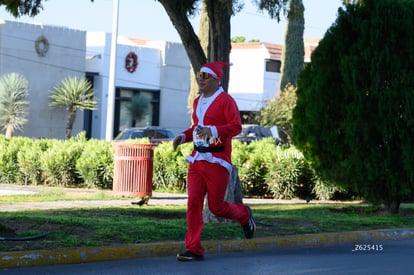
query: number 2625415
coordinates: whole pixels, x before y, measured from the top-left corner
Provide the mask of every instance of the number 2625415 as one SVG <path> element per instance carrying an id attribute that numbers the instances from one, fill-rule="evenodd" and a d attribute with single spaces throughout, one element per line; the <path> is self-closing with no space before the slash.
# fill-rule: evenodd
<path id="1" fill-rule="evenodd" d="M 384 249 L 383 245 L 373 244 L 355 244 L 353 249 L 352 250 L 353 252 L 360 251 L 382 251 Z"/>

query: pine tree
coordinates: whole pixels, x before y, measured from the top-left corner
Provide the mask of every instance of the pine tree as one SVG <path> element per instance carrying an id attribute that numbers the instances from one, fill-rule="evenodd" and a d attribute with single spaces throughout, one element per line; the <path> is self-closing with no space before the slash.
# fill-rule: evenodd
<path id="1" fill-rule="evenodd" d="M 298 81 L 297 104 L 293 112 L 293 141 L 321 176 L 356 192 L 373 203 L 384 204 L 390 213 L 397 213 L 401 202 L 414 196 L 414 144 L 412 138 L 414 134 L 414 70 L 414 55 L 412 50 L 414 46 L 414 1 L 376 0 L 365 0 L 360 5 L 347 5 L 345 10 L 340 8 L 338 18 L 321 41 L 312 56 L 312 61 L 301 74 Z"/>

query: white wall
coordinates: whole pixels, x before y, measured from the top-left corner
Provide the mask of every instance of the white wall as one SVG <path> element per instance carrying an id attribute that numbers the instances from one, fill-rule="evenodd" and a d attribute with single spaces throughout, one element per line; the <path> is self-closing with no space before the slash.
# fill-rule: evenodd
<path id="1" fill-rule="evenodd" d="M 116 62 L 116 76 L 115 87 L 160 91 L 160 108 L 159 121 L 160 126 L 171 129 L 176 133 L 178 133 L 189 125 L 190 117 L 187 111 L 187 98 L 189 89 L 190 67 L 188 58 L 182 45 L 178 43 L 173 43 L 162 41 L 150 41 L 145 45 L 137 45 L 124 37 L 118 37 L 117 55 Z M 95 90 L 99 105 L 98 111 L 94 111 L 93 118 L 93 129 L 92 136 L 98 138 L 104 138 L 106 129 L 107 100 L 109 89 L 108 85 L 110 54 L 111 34 L 99 33 L 88 33 L 87 36 L 87 71 L 98 73 L 94 80 Z M 139 63 L 135 72 L 129 73 L 125 68 L 125 58 L 131 50 L 137 54 Z"/>
<path id="2" fill-rule="evenodd" d="M 190 89 L 190 63 L 184 48 L 181 44 L 169 42 L 165 44 L 165 55 L 162 63 L 161 78 L 161 91 L 160 114 L 160 124 L 174 131 L 173 132 L 178 133 L 187 128 L 191 125 L 191 116 L 188 112 L 187 105 L 187 101 Z"/>
<path id="3" fill-rule="evenodd" d="M 259 110 L 263 105 L 264 100 L 263 93 L 265 85 L 264 81 L 265 63 L 265 59 L 268 58 L 268 51 L 263 47 L 261 48 L 232 49 L 230 56 L 230 62 L 233 64 L 230 69 L 229 93 L 234 97 L 237 102 L 239 109 L 243 111 Z"/>
<path id="4" fill-rule="evenodd" d="M 15 72 L 23 75 L 29 81 L 29 95 L 28 100 L 30 103 L 28 121 L 24 126 L 24 133 L 18 132 L 13 133 L 16 135 L 21 135 L 31 137 L 64 138 L 66 125 L 67 113 L 64 107 L 58 107 L 52 108 L 48 106 L 50 93 L 54 86 L 59 84 L 63 79 L 69 76 L 84 76 L 85 66 L 86 32 L 60 27 L 56 27 L 28 24 L 11 21 L 0 21 L 0 75 Z M 48 50 L 44 56 L 39 56 L 35 50 L 35 41 L 41 36 L 46 37 L 49 45 Z M 83 122 L 83 112 L 78 112 L 72 134 L 75 135 L 82 130 Z"/>
<path id="5" fill-rule="evenodd" d="M 266 72 L 265 70 L 264 75 L 264 80 L 263 93 L 262 97 L 265 104 L 271 99 L 277 96 L 279 92 L 280 77 L 280 73 L 270 72 Z"/>

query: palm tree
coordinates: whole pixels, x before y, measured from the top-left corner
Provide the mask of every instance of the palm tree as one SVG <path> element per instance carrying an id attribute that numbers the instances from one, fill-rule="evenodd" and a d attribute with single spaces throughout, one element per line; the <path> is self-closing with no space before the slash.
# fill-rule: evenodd
<path id="1" fill-rule="evenodd" d="M 70 140 L 72 133 L 73 125 L 76 118 L 76 114 L 77 110 L 96 110 L 95 106 L 98 102 L 93 99 L 94 90 L 92 88 L 92 84 L 87 80 L 83 78 L 79 78 L 75 76 L 76 77 L 68 77 L 62 80 L 60 84 L 54 87 L 50 97 L 53 101 L 48 105 L 53 107 L 56 106 L 65 106 L 68 113 L 68 117 L 66 127 L 66 133 L 65 138 Z"/>
<path id="2" fill-rule="evenodd" d="M 29 102 L 24 99 L 28 96 L 28 83 L 27 79 L 23 76 L 19 74 L 15 73 L 10 73 L 5 75 L 0 78 L 0 126 L 6 131 L 5 136 L 8 138 L 12 138 L 14 130 L 18 130 L 22 131 L 22 127 L 27 121 L 26 117 L 28 113 L 27 109 Z"/>

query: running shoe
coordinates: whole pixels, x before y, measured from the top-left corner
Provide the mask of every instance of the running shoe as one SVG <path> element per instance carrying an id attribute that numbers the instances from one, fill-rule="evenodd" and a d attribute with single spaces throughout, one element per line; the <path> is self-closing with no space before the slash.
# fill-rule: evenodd
<path id="1" fill-rule="evenodd" d="M 256 226 L 252 213 L 251 209 L 249 206 L 245 206 L 248 208 L 249 212 L 249 219 L 248 223 L 243 226 L 243 228 L 246 239 L 250 239 L 254 237 L 253 236 L 256 230 Z"/>

